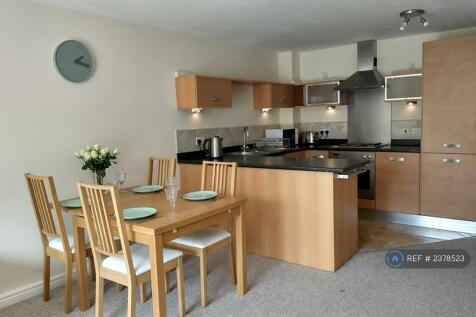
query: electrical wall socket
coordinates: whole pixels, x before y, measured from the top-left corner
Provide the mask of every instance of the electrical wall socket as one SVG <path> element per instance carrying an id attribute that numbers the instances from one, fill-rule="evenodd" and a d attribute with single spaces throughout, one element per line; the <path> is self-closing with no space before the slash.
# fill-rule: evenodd
<path id="1" fill-rule="evenodd" d="M 198 145 L 199 145 L 199 141 L 200 143 L 203 147 L 204 140 L 205 142 L 205 137 L 201 136 L 199 136 L 195 138 L 195 144 Z"/>
<path id="2" fill-rule="evenodd" d="M 410 133 L 413 135 L 421 135 L 421 128 L 411 128 Z"/>

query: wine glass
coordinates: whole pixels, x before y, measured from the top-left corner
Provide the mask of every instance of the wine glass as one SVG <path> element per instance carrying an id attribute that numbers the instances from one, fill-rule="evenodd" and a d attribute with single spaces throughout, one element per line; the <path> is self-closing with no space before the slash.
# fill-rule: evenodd
<path id="1" fill-rule="evenodd" d="M 126 172 L 116 172 L 116 178 L 118 186 L 118 188 L 119 190 L 124 183 L 125 183 L 127 174 Z"/>

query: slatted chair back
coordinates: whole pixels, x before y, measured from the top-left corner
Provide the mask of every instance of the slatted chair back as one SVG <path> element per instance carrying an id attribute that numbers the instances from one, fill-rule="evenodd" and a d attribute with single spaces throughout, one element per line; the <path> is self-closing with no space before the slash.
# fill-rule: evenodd
<path id="1" fill-rule="evenodd" d="M 155 184 L 165 186 L 165 183 L 168 177 L 176 177 L 176 158 L 166 158 L 150 157 L 148 165 L 148 184 L 150 185 Z"/>
<path id="2" fill-rule="evenodd" d="M 58 199 L 53 177 L 49 176 L 37 176 L 27 173 L 25 177 L 30 196 L 43 245 L 46 249 L 48 245 L 48 238 L 59 238 L 62 240 L 64 249 L 67 254 L 71 254 L 69 243 L 60 204 Z"/>
<path id="3" fill-rule="evenodd" d="M 225 162 L 203 161 L 202 169 L 201 190 L 209 190 L 217 192 L 221 197 L 225 196 L 226 197 L 235 195 L 236 179 L 237 163 L 229 162 Z"/>
<path id="4" fill-rule="evenodd" d="M 122 211 L 118 199 L 118 191 L 114 186 L 104 185 L 94 185 L 82 183 L 78 183 L 77 185 L 80 196 L 83 212 L 94 258 L 97 264 L 102 263 L 102 259 L 101 255 L 110 256 L 124 256 L 129 276 L 135 276 L 135 272 L 132 263 L 131 255 Z M 119 236 L 121 244 L 120 248 L 115 241 L 114 236 Z"/>

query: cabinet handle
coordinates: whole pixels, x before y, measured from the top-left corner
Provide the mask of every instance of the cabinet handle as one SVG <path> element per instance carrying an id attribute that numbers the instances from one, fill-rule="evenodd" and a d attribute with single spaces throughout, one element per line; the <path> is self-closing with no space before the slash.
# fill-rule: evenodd
<path id="1" fill-rule="evenodd" d="M 452 164 L 458 164 L 462 161 L 459 159 L 449 159 L 445 158 L 441 160 L 445 163 Z"/>
<path id="2" fill-rule="evenodd" d="M 405 161 L 405 158 L 403 157 L 390 157 L 389 159 L 390 161 L 403 162 Z"/>
<path id="3" fill-rule="evenodd" d="M 211 102 L 220 102 L 221 100 L 221 98 L 217 96 L 213 96 L 210 98 Z"/>
<path id="4" fill-rule="evenodd" d="M 453 148 L 460 149 L 462 147 L 461 144 L 443 144 L 443 148 Z"/>

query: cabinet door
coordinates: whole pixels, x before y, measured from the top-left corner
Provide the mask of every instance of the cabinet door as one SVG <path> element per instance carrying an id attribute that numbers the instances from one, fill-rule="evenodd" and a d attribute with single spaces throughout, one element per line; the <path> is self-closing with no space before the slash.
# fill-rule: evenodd
<path id="1" fill-rule="evenodd" d="M 197 77 L 197 103 L 198 107 L 207 108 L 216 108 L 231 107 L 232 101 L 232 90 L 231 81 L 226 79 L 219 79 L 203 77 Z"/>
<path id="2" fill-rule="evenodd" d="M 450 39 L 424 43 L 423 50 L 423 112 L 422 151 L 436 153 L 461 153 L 476 154 L 476 40 L 476 36 L 462 38 Z"/>
<path id="3" fill-rule="evenodd" d="M 285 108 L 294 106 L 294 86 L 285 84 L 271 84 L 271 94 L 272 94 L 271 98 L 272 108 Z"/>
<path id="4" fill-rule="evenodd" d="M 303 106 L 304 106 L 304 85 L 298 85 L 294 87 L 294 107 Z"/>
<path id="5" fill-rule="evenodd" d="M 376 156 L 376 210 L 391 211 L 419 214 L 420 185 L 420 169 L 419 154 L 411 153 L 389 153 L 379 152 Z"/>
<path id="6" fill-rule="evenodd" d="M 306 85 L 306 105 L 332 104 L 340 104 L 340 92 L 334 89 L 336 87 L 339 85 L 339 82 L 329 82 L 331 83 L 310 84 Z"/>
<path id="7" fill-rule="evenodd" d="M 421 213 L 424 215 L 476 221 L 476 155 L 456 154 L 429 154 L 423 153 L 421 163 Z"/>
<path id="8" fill-rule="evenodd" d="M 314 157 L 323 158 L 329 158 L 329 153 L 328 151 L 310 150 L 306 150 L 305 153 L 305 157 L 308 158 Z"/>

